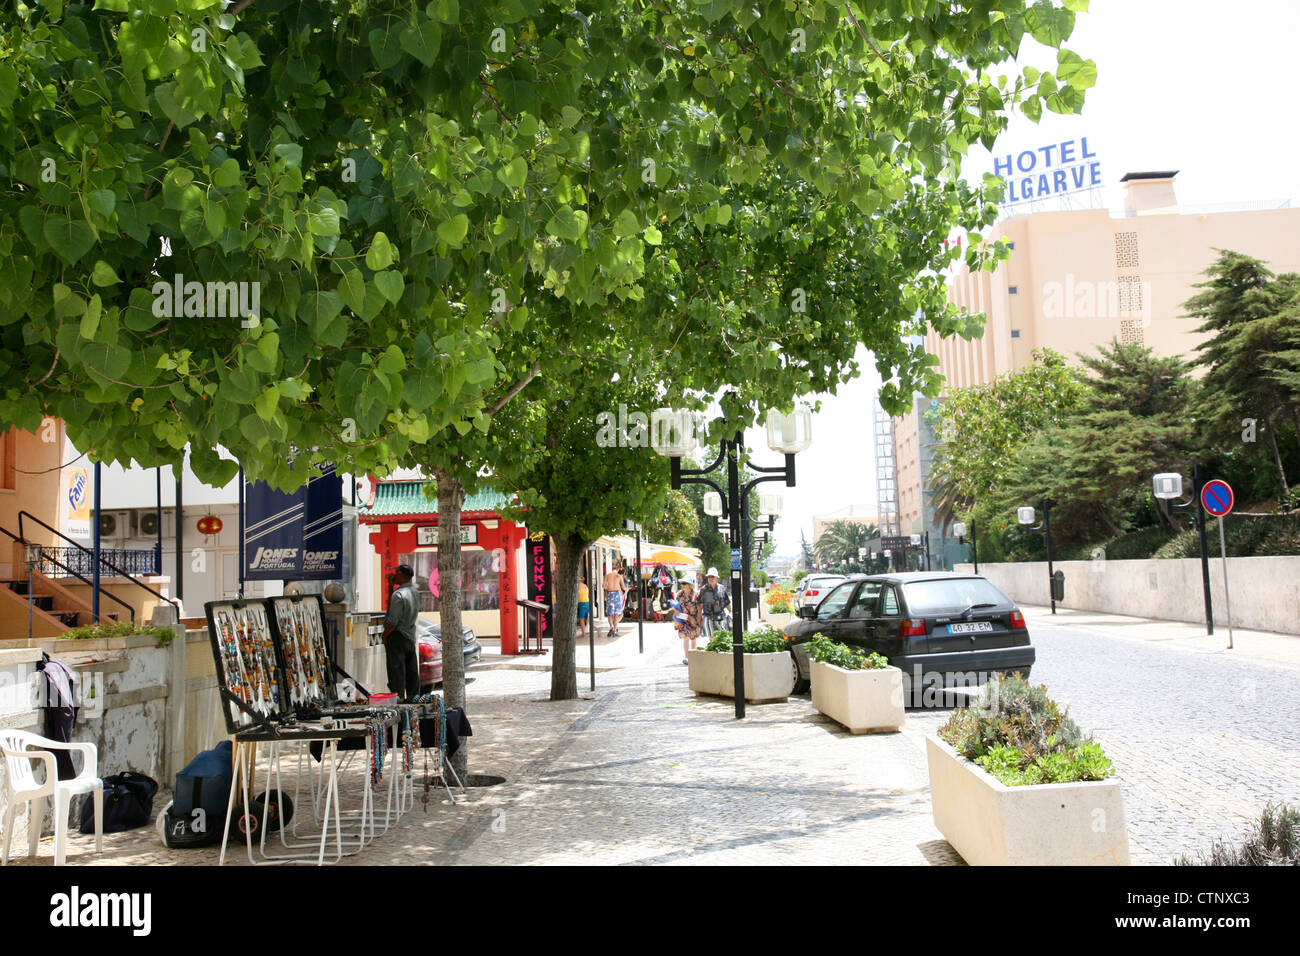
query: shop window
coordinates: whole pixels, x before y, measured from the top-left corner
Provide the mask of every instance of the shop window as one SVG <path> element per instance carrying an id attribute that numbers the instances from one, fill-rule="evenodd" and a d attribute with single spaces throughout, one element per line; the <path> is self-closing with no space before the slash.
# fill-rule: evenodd
<path id="1" fill-rule="evenodd" d="M 500 606 L 500 588 L 499 573 L 493 569 L 493 556 L 492 552 L 463 550 L 462 555 L 462 610 L 498 610 Z M 436 569 L 437 551 L 424 551 L 413 554 L 399 555 L 399 563 L 409 564 L 415 573 L 415 582 L 420 594 L 422 611 L 438 611 L 438 601 L 430 587 L 430 579 Z"/>

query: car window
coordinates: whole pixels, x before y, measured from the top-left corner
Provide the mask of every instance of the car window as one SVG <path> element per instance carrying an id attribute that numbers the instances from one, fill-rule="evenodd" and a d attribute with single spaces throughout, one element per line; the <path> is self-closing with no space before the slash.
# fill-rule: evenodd
<path id="1" fill-rule="evenodd" d="M 900 614 L 897 592 L 893 586 L 885 586 L 883 590 L 882 609 L 882 616 L 894 616 Z"/>
<path id="2" fill-rule="evenodd" d="M 948 612 L 959 612 L 976 605 L 1010 606 L 1012 602 L 992 583 L 982 578 L 954 578 L 948 579 L 913 582 L 904 585 L 904 593 L 910 613 L 919 616 Z"/>
<path id="3" fill-rule="evenodd" d="M 864 583 L 855 596 L 848 617 L 858 619 L 876 617 L 881 587 L 881 583 L 869 581 Z"/>
<path id="4" fill-rule="evenodd" d="M 832 587 L 836 584 L 844 580 L 841 576 L 827 576 L 814 578 L 811 586 L 815 589 L 828 589 Z"/>
<path id="5" fill-rule="evenodd" d="M 844 608 L 853 592 L 854 584 L 850 582 L 846 582 L 838 587 L 827 596 L 818 607 L 817 620 L 824 620 L 838 615 Z"/>

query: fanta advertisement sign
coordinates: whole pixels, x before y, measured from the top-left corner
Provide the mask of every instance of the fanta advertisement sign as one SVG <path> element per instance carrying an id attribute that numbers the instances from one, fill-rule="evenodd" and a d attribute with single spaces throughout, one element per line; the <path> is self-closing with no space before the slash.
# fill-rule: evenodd
<path id="1" fill-rule="evenodd" d="M 71 467 L 64 470 L 62 522 L 64 533 L 72 537 L 85 539 L 91 537 L 90 512 L 91 480 L 89 469 L 84 467 Z"/>
<path id="2" fill-rule="evenodd" d="M 1095 151 L 1090 148 L 1087 136 L 1050 144 L 1039 148 L 1001 155 L 994 158 L 994 173 L 1006 183 L 1005 206 L 1100 188 L 1103 184 L 1100 160 Z"/>

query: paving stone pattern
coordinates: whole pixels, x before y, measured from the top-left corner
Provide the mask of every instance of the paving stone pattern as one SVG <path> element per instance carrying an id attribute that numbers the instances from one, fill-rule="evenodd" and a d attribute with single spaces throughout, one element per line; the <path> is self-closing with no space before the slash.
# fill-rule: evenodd
<path id="1" fill-rule="evenodd" d="M 419 801 L 399 825 L 343 864 L 961 864 L 932 824 L 923 742 L 946 718 L 946 712 L 909 711 L 904 734 L 854 736 L 815 712 L 806 694 L 779 704 L 749 705 L 745 721 L 735 721 L 732 701 L 690 693 L 679 645 L 667 624 L 646 628 L 646 654 L 636 654 L 636 632 L 597 652 L 597 665 L 617 668 L 597 675 L 597 691 L 590 693 L 587 674 L 579 674 L 580 700 L 549 702 L 549 672 L 493 668 L 472 673 L 469 691 L 473 772 L 507 777 L 501 786 L 473 789 L 455 806 L 436 790 L 426 809 Z M 1098 738 L 1116 763 L 1123 785 L 1134 864 L 1167 864 L 1181 854 L 1239 835 L 1269 799 L 1300 802 L 1300 704 L 1294 667 L 1194 650 L 1160 639 L 1133 638 L 1123 627 L 1051 623 L 1036 616 L 1030 623 L 1039 655 L 1033 674 Z M 166 850 L 150 827 L 106 836 L 104 854 L 93 854 L 93 837 L 72 836 L 70 864 L 216 864 L 217 849 Z M 354 757 L 342 775 L 346 806 L 357 805 L 365 777 L 360 759 Z M 46 840 L 34 865 L 52 864 L 52 841 Z M 248 865 L 241 845 L 228 856 L 228 864 Z"/>

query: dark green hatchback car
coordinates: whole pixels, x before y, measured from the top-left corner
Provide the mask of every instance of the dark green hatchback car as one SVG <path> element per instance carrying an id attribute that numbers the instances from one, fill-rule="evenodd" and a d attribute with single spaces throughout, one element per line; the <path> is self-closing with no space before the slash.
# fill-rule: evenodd
<path id="1" fill-rule="evenodd" d="M 808 689 L 809 663 L 804 643 L 821 634 L 865 652 L 878 652 L 903 671 L 904 692 L 909 706 L 919 706 L 936 697 L 930 688 L 983 685 L 991 675 L 1018 673 L 1027 678 L 1036 659 L 1024 618 L 1016 604 L 983 576 L 948 572 L 910 572 L 880 575 L 854 575 L 834 589 L 814 608 L 801 608 L 799 618 L 784 629 L 799 673 L 795 692 Z"/>

